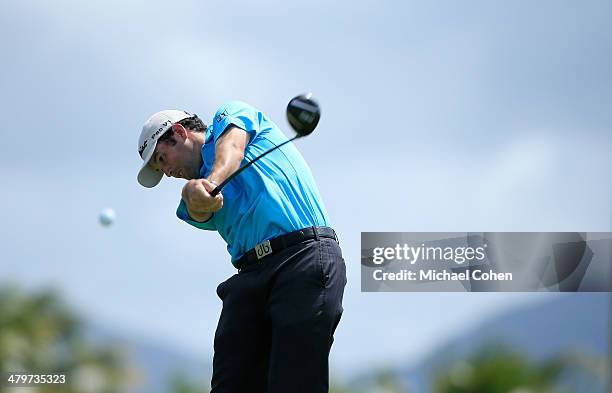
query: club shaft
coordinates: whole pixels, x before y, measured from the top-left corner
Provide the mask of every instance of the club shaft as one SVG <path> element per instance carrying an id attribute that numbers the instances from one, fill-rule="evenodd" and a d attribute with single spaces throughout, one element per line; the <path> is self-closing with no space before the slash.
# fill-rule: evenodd
<path id="1" fill-rule="evenodd" d="M 217 195 L 222 189 L 228 183 L 234 178 L 247 168 L 269 153 L 275 150 L 296 139 L 300 136 L 296 134 L 296 136 L 268 150 L 248 163 L 241 167 L 233 173 L 214 189 L 210 194 L 213 197 Z"/>

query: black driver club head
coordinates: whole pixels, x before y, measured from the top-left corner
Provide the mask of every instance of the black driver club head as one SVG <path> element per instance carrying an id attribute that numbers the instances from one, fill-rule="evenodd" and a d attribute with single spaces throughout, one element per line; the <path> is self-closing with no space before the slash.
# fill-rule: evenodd
<path id="1" fill-rule="evenodd" d="M 299 95 L 290 100 L 287 109 L 287 118 L 289 123 L 298 136 L 301 137 L 311 134 L 316 127 L 320 119 L 321 111 L 318 103 L 312 98 L 312 94 L 307 94 Z"/>

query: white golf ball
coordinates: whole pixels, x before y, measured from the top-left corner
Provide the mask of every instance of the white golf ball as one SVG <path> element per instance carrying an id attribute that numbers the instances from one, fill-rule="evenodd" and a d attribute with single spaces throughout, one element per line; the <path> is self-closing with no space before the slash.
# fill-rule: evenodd
<path id="1" fill-rule="evenodd" d="M 106 208 L 100 213 L 99 218 L 100 224 L 104 226 L 108 226 L 112 225 L 116 218 L 116 214 L 114 210 L 110 208 Z"/>

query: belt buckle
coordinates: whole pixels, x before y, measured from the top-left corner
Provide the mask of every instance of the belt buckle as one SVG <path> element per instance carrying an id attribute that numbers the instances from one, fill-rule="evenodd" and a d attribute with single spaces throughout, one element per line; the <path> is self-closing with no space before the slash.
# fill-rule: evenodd
<path id="1" fill-rule="evenodd" d="M 254 248 L 256 255 L 257 259 L 259 260 L 268 255 L 272 254 L 273 251 L 269 240 L 267 240 L 255 246 Z"/>

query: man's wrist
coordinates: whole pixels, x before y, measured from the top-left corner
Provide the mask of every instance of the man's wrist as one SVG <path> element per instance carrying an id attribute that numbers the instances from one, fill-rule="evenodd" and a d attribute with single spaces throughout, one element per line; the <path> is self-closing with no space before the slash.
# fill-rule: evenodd
<path id="1" fill-rule="evenodd" d="M 217 187 L 219 186 L 219 184 L 211 178 L 209 178 L 206 180 L 213 184 Z"/>
<path id="2" fill-rule="evenodd" d="M 187 212 L 189 216 L 193 221 L 200 222 L 206 222 L 212 218 L 213 214 L 212 212 L 195 212 L 187 207 Z"/>

